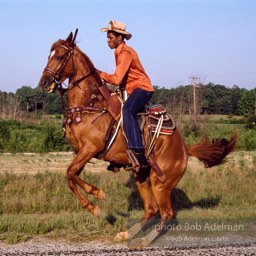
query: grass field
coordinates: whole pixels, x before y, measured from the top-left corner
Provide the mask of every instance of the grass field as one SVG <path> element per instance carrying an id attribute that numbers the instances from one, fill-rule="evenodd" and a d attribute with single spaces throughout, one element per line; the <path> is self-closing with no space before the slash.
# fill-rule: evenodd
<path id="1" fill-rule="evenodd" d="M 0 154 L 0 240 L 9 243 L 15 243 L 27 240 L 36 236 L 59 240 L 64 239 L 68 241 L 86 241 L 94 239 L 112 240 L 116 233 L 125 229 L 131 219 L 141 218 L 143 212 L 142 205 L 130 172 L 111 173 L 105 170 L 107 163 L 93 159 L 93 161 L 85 166 L 85 171 L 81 174 L 83 179 L 103 189 L 108 197 L 107 201 L 94 200 L 91 196 L 88 196 L 92 201 L 100 205 L 105 215 L 102 219 L 96 218 L 84 210 L 68 187 L 65 175 L 65 171 L 73 155 L 69 153 L 62 154 L 58 153 L 52 154 Z M 177 211 L 177 218 L 211 218 L 222 219 L 227 218 L 240 219 L 247 218 L 251 219 L 256 218 L 256 151 L 237 151 L 230 155 L 226 164 L 210 169 L 204 169 L 203 164 L 196 159 L 190 158 L 187 171 L 175 190 L 172 194 L 173 203 Z"/>

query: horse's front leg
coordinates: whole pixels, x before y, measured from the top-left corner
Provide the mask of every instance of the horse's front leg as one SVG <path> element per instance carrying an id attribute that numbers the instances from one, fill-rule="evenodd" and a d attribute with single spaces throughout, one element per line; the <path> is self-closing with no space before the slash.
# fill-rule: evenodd
<path id="1" fill-rule="evenodd" d="M 89 151 L 84 148 L 82 148 L 76 155 L 71 164 L 68 168 L 67 173 L 68 184 L 70 188 L 74 193 L 83 207 L 90 212 L 96 216 L 100 216 L 101 212 L 99 206 L 92 204 L 83 194 L 78 188 L 78 186 L 82 188 L 87 193 L 91 194 L 100 199 L 106 199 L 105 194 L 102 190 L 92 185 L 91 185 L 79 178 L 79 175 L 87 162 L 92 158 L 94 154 L 91 152 L 87 152 Z M 90 148 L 87 144 L 86 148 Z"/>

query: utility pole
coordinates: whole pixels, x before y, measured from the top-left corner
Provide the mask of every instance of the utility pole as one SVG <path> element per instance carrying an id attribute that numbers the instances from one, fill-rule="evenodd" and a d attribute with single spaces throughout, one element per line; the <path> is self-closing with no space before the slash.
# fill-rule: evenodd
<path id="1" fill-rule="evenodd" d="M 191 76 L 187 78 L 191 79 L 192 90 L 193 108 L 193 112 L 192 110 L 193 116 L 193 125 L 196 126 L 197 122 L 197 90 L 196 90 L 198 83 L 199 85 L 200 77 L 192 76 Z"/>
<path id="2" fill-rule="evenodd" d="M 256 98 L 255 101 L 255 107 L 254 116 L 256 116 Z"/>
<path id="3" fill-rule="evenodd" d="M 256 90 L 254 93 L 254 115 L 256 118 Z"/>

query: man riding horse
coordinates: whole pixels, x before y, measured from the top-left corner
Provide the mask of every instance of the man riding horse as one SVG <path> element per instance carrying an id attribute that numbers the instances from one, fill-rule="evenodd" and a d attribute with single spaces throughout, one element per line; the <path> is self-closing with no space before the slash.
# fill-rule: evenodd
<path id="1" fill-rule="evenodd" d="M 127 91 L 129 95 L 128 99 L 125 102 L 122 110 L 123 114 L 123 127 L 128 143 L 128 148 L 132 150 L 136 157 L 140 165 L 140 169 L 147 169 L 149 165 L 145 156 L 144 148 L 141 131 L 137 118 L 137 114 L 144 109 L 145 106 L 152 96 L 154 92 L 154 89 L 149 78 L 144 69 L 135 50 L 126 44 L 124 39 L 128 40 L 133 36 L 128 32 L 126 30 L 126 25 L 118 21 L 110 21 L 108 27 L 100 29 L 103 32 L 107 32 L 107 43 L 110 48 L 115 50 L 114 54 L 116 62 L 116 68 L 114 74 L 110 74 L 98 70 L 100 77 L 106 82 L 116 86 L 119 86 Z"/>
<path id="2" fill-rule="evenodd" d="M 187 147 L 177 127 L 170 133 L 161 133 L 161 123 L 165 120 L 162 114 L 160 125 L 157 125 L 153 138 L 158 137 L 158 139 L 148 145 L 149 139 L 145 140 L 147 159 L 144 154 L 142 139 L 136 117 L 136 113 L 142 109 L 153 93 L 153 88 L 148 77 L 143 69 L 135 51 L 124 43 L 124 39 L 131 39 L 131 34 L 125 31 L 125 24 L 117 22 L 111 22 L 108 28 L 102 30 L 108 32 L 108 45 L 115 50 L 117 65 L 115 73 L 111 75 L 99 71 L 95 73 L 95 67 L 87 55 L 75 44 L 77 29 L 74 36 L 72 31 L 65 40 L 59 39 L 52 45 L 46 66 L 43 71 L 39 84 L 44 91 L 51 93 L 57 90 L 65 80 L 69 79 L 68 87 L 65 91 L 67 95 L 67 107 L 64 112 L 64 124 L 66 135 L 74 151 L 74 158 L 67 169 L 67 179 L 69 187 L 73 191 L 83 208 L 96 216 L 102 216 L 100 207 L 89 200 L 85 194 L 90 194 L 96 198 L 102 200 L 106 199 L 106 194 L 99 188 L 83 179 L 80 175 L 87 163 L 94 157 L 122 166 L 127 166 L 131 162 L 127 153 L 127 144 L 123 136 L 122 129 L 116 129 L 116 138 L 101 159 L 102 153 L 106 147 L 109 136 L 113 127 L 112 122 L 120 124 L 119 114 L 109 107 L 108 103 L 112 100 L 112 96 L 120 96 L 116 94 L 112 95 L 102 79 L 116 85 L 125 85 L 130 96 L 125 102 L 123 107 L 125 132 L 128 138 L 128 146 L 134 150 L 143 167 L 148 161 L 152 168 L 146 168 L 150 170 L 144 173 L 140 171 L 135 173 L 135 182 L 143 202 L 144 210 L 143 217 L 127 231 L 118 233 L 115 239 L 120 240 L 132 239 L 130 247 L 144 247 L 149 245 L 162 231 L 166 230 L 167 225 L 176 216 L 171 201 L 170 193 L 176 186 L 185 173 L 189 156 L 194 156 L 204 163 L 206 167 L 218 166 L 235 147 L 237 136 L 233 135 L 229 140 L 221 139 L 211 141 L 206 139 L 194 145 Z M 158 214 L 160 212 L 161 219 L 158 224 L 159 228 L 155 228 L 142 238 L 134 238 L 137 233 Z M 156 161 L 157 165 L 152 160 L 152 155 Z M 163 113 L 162 110 L 155 113 Z"/>

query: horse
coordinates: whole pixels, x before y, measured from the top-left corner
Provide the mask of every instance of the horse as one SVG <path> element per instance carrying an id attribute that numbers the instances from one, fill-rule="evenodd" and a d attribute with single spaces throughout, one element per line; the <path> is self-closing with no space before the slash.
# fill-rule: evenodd
<path id="1" fill-rule="evenodd" d="M 65 40 L 61 39 L 52 44 L 46 67 L 43 71 L 38 85 L 46 92 L 51 93 L 61 88 L 60 93 L 67 93 L 67 108 L 64 117 L 64 125 L 66 136 L 74 151 L 74 157 L 67 170 L 67 179 L 69 187 L 74 193 L 83 208 L 98 217 L 102 216 L 100 207 L 87 199 L 81 190 L 101 200 L 106 200 L 106 194 L 99 188 L 83 180 L 79 176 L 86 164 L 93 158 L 100 158 L 100 153 L 104 151 L 106 144 L 105 136 L 109 133 L 110 122 L 116 123 L 118 118 L 114 119 L 108 108 L 107 100 L 104 96 L 101 89 L 103 83 L 94 65 L 90 59 L 77 45 L 75 41 L 78 29 L 74 35 L 72 31 Z M 229 139 L 209 140 L 203 140 L 196 144 L 189 147 L 186 146 L 179 131 L 176 126 L 171 136 L 160 134 L 154 146 L 153 152 L 156 163 L 165 175 L 165 182 L 160 180 L 153 168 L 147 173 L 135 173 L 135 182 L 143 202 L 144 214 L 140 221 L 133 225 L 129 230 L 118 233 L 115 238 L 116 241 L 131 239 L 131 247 L 147 247 L 154 240 L 175 216 L 170 197 L 171 192 L 176 186 L 183 176 L 187 166 L 189 156 L 195 157 L 204 163 L 206 167 L 210 167 L 221 164 L 227 155 L 234 149 L 237 139 L 237 135 L 232 135 Z M 102 159 L 121 166 L 130 166 L 130 160 L 127 154 L 127 143 L 121 127 L 118 131 L 112 145 Z M 157 228 L 155 228 L 143 238 L 132 239 L 143 227 L 159 214 L 161 218 Z M 68 87 L 64 90 L 61 85 L 65 79 L 69 79 Z"/>

